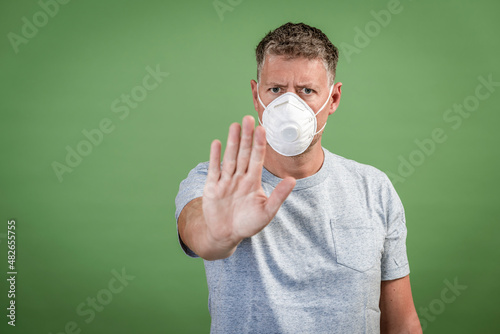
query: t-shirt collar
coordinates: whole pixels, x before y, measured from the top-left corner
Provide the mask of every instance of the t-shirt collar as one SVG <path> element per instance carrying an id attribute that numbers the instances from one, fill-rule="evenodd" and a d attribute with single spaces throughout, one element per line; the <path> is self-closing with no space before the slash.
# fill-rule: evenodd
<path id="1" fill-rule="evenodd" d="M 322 165 L 319 171 L 312 175 L 308 177 L 296 180 L 296 184 L 293 191 L 309 188 L 317 185 L 323 182 L 328 176 L 328 172 L 331 168 L 332 159 L 328 151 L 324 148 L 322 148 L 324 153 L 324 160 Z M 277 185 L 282 179 L 276 176 L 263 167 L 262 176 L 262 181 L 274 187 L 278 186 Z"/>

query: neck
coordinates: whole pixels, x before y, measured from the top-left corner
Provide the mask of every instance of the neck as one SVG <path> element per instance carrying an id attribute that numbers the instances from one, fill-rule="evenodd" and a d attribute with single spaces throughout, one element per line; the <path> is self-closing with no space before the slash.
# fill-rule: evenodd
<path id="1" fill-rule="evenodd" d="M 289 157 L 281 155 L 272 149 L 268 143 L 266 150 L 266 154 L 264 163 L 264 167 L 271 173 L 279 178 L 292 177 L 296 179 L 300 179 L 311 176 L 318 172 L 323 164 L 324 160 L 324 153 L 321 146 L 321 141 L 317 141 L 314 145 L 310 147 L 303 153 L 297 156 Z"/>

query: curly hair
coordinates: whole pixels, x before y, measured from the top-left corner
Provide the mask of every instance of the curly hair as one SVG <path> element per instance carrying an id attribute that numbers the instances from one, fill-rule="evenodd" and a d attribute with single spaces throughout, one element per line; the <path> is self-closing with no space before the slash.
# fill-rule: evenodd
<path id="1" fill-rule="evenodd" d="M 330 85 L 332 85 L 335 79 L 336 67 L 339 55 L 338 49 L 333 45 L 325 34 L 321 30 L 302 23 L 293 24 L 295 23 L 288 22 L 267 34 L 256 47 L 257 75 L 258 81 L 260 81 L 260 75 L 266 55 L 284 55 L 291 59 L 299 57 L 304 57 L 308 59 L 321 59 L 326 68 Z"/>

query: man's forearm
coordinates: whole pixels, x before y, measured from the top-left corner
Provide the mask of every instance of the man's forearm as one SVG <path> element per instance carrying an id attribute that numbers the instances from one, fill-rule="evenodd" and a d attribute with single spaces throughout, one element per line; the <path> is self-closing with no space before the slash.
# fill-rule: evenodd
<path id="1" fill-rule="evenodd" d="M 419 319 L 414 306 L 411 290 L 409 275 L 398 279 L 381 282 L 380 308 L 381 312 L 381 334 L 397 334 L 401 333 L 416 334 L 421 334 L 422 332 Z"/>
<path id="2" fill-rule="evenodd" d="M 403 323 L 399 324 L 393 323 L 389 324 L 383 321 L 381 323 L 381 334 L 403 334 L 401 333 L 410 334 L 422 334 L 422 331 L 418 317 L 415 313 L 415 316 L 409 316 L 407 320 L 406 318 Z"/>
<path id="3" fill-rule="evenodd" d="M 192 250 L 196 254 L 206 260 L 214 260 L 227 258 L 233 254 L 236 249 L 237 244 L 227 244 L 215 240 L 214 241 L 209 232 L 204 217 L 202 205 L 202 197 L 193 200 L 186 205 L 179 216 L 178 223 L 179 234 L 184 244 Z"/>

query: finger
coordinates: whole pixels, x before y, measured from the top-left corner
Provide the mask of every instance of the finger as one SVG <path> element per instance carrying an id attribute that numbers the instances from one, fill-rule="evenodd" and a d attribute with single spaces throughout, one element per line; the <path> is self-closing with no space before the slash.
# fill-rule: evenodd
<path id="1" fill-rule="evenodd" d="M 252 146 L 252 141 L 255 121 L 253 117 L 249 116 L 244 116 L 242 123 L 242 132 L 239 151 L 237 161 L 236 173 L 240 173 L 243 174 L 247 172 L 248 165 L 250 158 Z"/>
<path id="2" fill-rule="evenodd" d="M 251 152 L 250 160 L 248 168 L 248 174 L 250 174 L 251 178 L 259 181 L 259 185 L 262 173 L 262 168 L 264 161 L 266 145 L 265 129 L 261 126 L 257 126 L 254 133 L 253 146 Z"/>
<path id="3" fill-rule="evenodd" d="M 207 178 L 207 182 L 216 182 L 219 180 L 220 176 L 220 166 L 221 146 L 221 142 L 218 140 L 214 140 L 211 145 L 209 165 Z"/>
<path id="4" fill-rule="evenodd" d="M 239 147 L 240 137 L 240 132 L 241 128 L 239 123 L 233 123 L 230 127 L 226 146 L 223 159 L 222 168 L 222 173 L 221 178 L 230 178 L 234 173 L 236 165 L 236 159 Z"/>
<path id="5" fill-rule="evenodd" d="M 282 204 L 289 195 L 293 189 L 296 183 L 295 179 L 291 177 L 287 177 L 280 182 L 273 191 L 269 197 L 266 203 L 265 210 L 271 216 L 269 217 L 274 217 Z"/>

